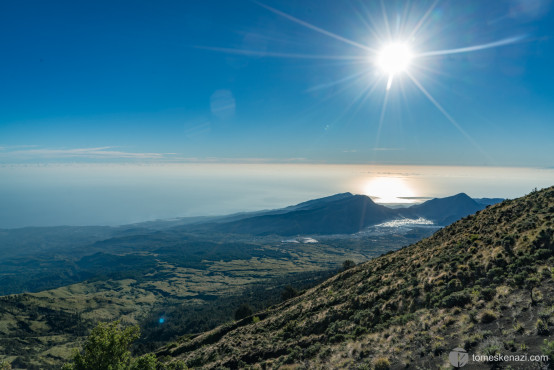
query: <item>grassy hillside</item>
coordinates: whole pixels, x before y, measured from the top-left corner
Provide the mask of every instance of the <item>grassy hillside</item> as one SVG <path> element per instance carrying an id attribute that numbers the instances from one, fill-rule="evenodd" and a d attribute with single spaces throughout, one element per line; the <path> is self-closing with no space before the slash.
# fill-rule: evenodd
<path id="1" fill-rule="evenodd" d="M 71 349 L 79 346 L 86 334 L 100 321 L 122 320 L 123 324 L 140 324 L 144 336 L 139 341 L 140 350 L 152 350 L 153 346 L 163 341 L 172 340 L 183 334 L 204 331 L 233 319 L 234 311 L 246 301 L 256 310 L 279 301 L 281 290 L 288 284 L 301 288 L 327 277 L 330 270 L 336 271 L 344 260 L 363 261 L 404 245 L 415 238 L 420 239 L 422 234 L 412 232 L 405 235 L 378 235 L 368 239 L 335 238 L 313 243 L 283 243 L 280 237 L 272 236 L 261 238 L 235 239 L 230 235 L 213 236 L 207 241 L 199 237 L 177 235 L 172 238 L 139 238 L 121 237 L 94 244 L 95 253 L 78 259 L 74 264 L 83 271 L 101 271 L 103 274 L 83 282 L 40 292 L 4 296 L 0 298 L 0 361 L 7 360 L 16 368 L 38 369 L 57 368 L 70 356 Z M 26 270 L 18 270 L 13 273 L 26 274 L 29 280 L 35 275 Z M 158 323 L 159 317 L 166 318 L 163 326 Z"/>
<path id="2" fill-rule="evenodd" d="M 182 359 L 191 367 L 214 368 L 323 368 L 418 368 L 422 369 L 449 368 L 448 353 L 456 347 L 463 347 L 471 354 L 540 354 L 545 340 L 552 341 L 554 304 L 554 188 L 550 187 L 516 200 L 508 200 L 467 217 L 419 242 L 352 268 L 307 291 L 302 295 L 242 320 L 216 328 L 193 339 L 184 338 L 163 348 L 156 354 L 167 361 Z M 512 368 L 540 369 L 541 363 L 512 363 Z M 469 363 L 464 369 L 495 367 L 501 365 Z"/>

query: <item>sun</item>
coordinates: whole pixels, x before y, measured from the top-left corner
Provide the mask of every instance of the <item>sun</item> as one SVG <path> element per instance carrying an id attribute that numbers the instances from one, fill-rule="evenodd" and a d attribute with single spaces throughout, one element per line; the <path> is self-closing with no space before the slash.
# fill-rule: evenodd
<path id="1" fill-rule="evenodd" d="M 414 56 L 412 51 L 408 44 L 400 42 L 392 42 L 383 46 L 383 47 L 377 54 L 375 63 L 379 70 L 388 76 L 387 90 L 388 88 L 389 90 L 392 83 L 392 79 L 397 75 L 408 70 Z"/>
<path id="2" fill-rule="evenodd" d="M 409 66 L 413 58 L 413 54 L 409 46 L 405 43 L 398 42 L 394 42 L 384 46 L 378 53 L 376 62 L 378 67 L 385 73 L 389 75 L 394 75 L 405 71 Z"/>

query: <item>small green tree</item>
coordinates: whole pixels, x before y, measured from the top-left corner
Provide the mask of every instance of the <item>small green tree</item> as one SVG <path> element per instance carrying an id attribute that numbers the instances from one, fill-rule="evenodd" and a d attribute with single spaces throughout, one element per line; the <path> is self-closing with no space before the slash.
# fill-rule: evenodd
<path id="1" fill-rule="evenodd" d="M 3 360 L 0 360 L 0 370 L 11 370 L 12 368 L 10 363 Z"/>
<path id="2" fill-rule="evenodd" d="M 83 350 L 73 355 L 73 363 L 64 365 L 63 369 L 68 370 L 72 369 L 77 370 L 127 370 L 131 368 L 132 362 L 132 358 L 129 349 L 130 344 L 139 337 L 140 331 L 138 326 L 134 326 L 123 329 L 120 325 L 119 321 L 108 323 L 99 323 L 92 331 L 86 341 Z"/>
<path id="3" fill-rule="evenodd" d="M 109 323 L 99 323 L 91 332 L 85 343 L 83 350 L 75 352 L 72 359 L 72 363 L 67 363 L 63 365 L 62 370 L 184 370 L 188 369 L 184 362 L 180 361 L 173 362 L 166 364 L 159 362 L 154 354 L 146 354 L 136 358 L 132 358 L 129 348 L 132 342 L 139 338 L 140 332 L 138 325 L 126 328 L 122 328 L 119 321 Z M 3 368 L 0 361 L 0 370 L 8 370 L 12 367 Z"/>

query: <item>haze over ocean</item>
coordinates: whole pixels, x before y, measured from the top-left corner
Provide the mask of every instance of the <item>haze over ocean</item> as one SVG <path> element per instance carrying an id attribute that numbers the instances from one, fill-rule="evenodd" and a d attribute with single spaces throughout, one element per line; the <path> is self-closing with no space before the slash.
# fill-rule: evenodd
<path id="1" fill-rule="evenodd" d="M 348 191 L 353 193 L 375 195 L 391 187 L 397 197 L 408 196 L 421 199 L 396 199 L 400 202 L 417 202 L 432 197 L 442 197 L 464 192 L 473 197 L 491 197 L 514 198 L 528 193 L 535 187 L 545 187 L 554 183 L 554 169 L 503 167 L 417 166 L 294 164 L 80 164 L 47 164 L 43 165 L 21 164 L 0 166 L 0 228 L 13 228 L 30 226 L 81 225 L 116 225 L 151 220 L 187 216 L 214 215 L 283 207 L 311 199 Z M 386 203 L 386 199 L 374 199 Z"/>

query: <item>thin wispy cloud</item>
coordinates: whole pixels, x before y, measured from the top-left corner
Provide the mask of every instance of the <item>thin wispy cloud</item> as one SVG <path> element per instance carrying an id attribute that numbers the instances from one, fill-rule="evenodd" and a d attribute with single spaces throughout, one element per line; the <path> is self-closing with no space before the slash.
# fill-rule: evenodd
<path id="1" fill-rule="evenodd" d="M 402 148 L 395 148 L 379 147 L 376 147 L 371 149 L 371 150 L 376 151 L 396 151 L 405 150 Z"/>
<path id="2" fill-rule="evenodd" d="M 45 148 L 35 149 L 19 149 L 15 150 L 3 147 L 3 151 L 0 155 L 0 158 L 7 159 L 80 159 L 162 159 L 177 153 L 163 153 L 141 152 L 128 152 L 114 149 L 113 147 L 106 146 L 104 147 L 83 148 L 63 149 L 49 149 Z"/>
<path id="3" fill-rule="evenodd" d="M 172 157 L 170 162 L 183 163 L 203 163 L 210 164 L 208 163 L 218 164 L 216 163 L 225 164 L 283 164 L 306 163 L 320 163 L 303 157 L 279 158 L 255 157 Z"/>
<path id="4" fill-rule="evenodd" d="M 15 149 L 15 147 L 0 147 L 0 162 L 5 163 L 18 163 L 23 162 L 27 163 L 36 161 L 57 163 L 64 162 L 103 162 L 107 161 L 124 163 L 128 161 L 134 163 L 142 161 L 146 163 L 154 162 L 161 163 L 202 163 L 207 164 L 211 163 L 232 164 L 252 164 L 291 163 L 319 163 L 303 157 L 272 158 L 268 157 L 189 157 L 183 156 L 179 153 L 133 152 L 124 151 L 108 146 L 101 147 L 61 149 L 45 148 L 21 149 Z"/>
<path id="5" fill-rule="evenodd" d="M 0 145 L 0 151 L 5 151 L 18 149 L 27 148 L 35 148 L 39 146 L 37 145 L 7 145 L 9 146 L 4 145 Z"/>

